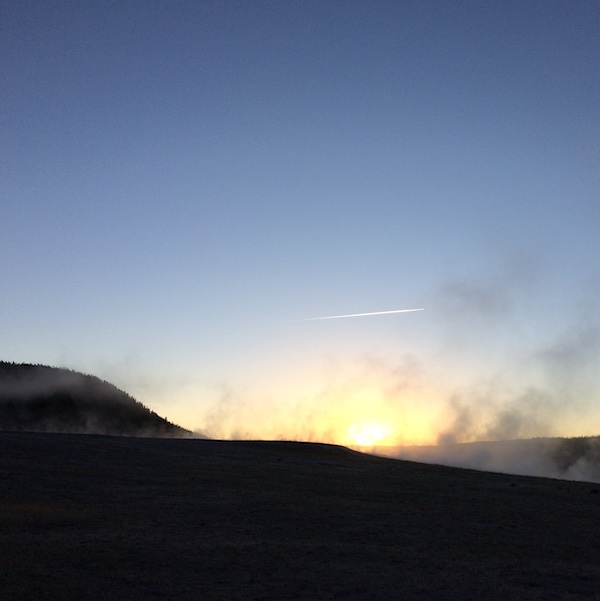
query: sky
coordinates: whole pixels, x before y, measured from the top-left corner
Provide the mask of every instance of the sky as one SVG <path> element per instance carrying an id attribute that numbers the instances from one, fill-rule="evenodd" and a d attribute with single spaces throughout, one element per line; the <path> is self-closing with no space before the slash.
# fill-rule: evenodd
<path id="1" fill-rule="evenodd" d="M 24 0 L 0 3 L 0 67 L 0 343 L 2 360 L 68 367 L 108 379 L 159 414 L 183 426 L 217 438 L 279 438 L 355 444 L 412 444 L 541 436 L 600 435 L 600 1 L 582 1 L 293 1 Z M 412 308 L 424 311 L 327 320 L 309 318 Z"/>

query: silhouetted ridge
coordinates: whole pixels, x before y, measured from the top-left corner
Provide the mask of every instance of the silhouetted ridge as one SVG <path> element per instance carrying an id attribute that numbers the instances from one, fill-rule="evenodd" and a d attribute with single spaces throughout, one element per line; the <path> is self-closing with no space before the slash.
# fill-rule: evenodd
<path id="1" fill-rule="evenodd" d="M 65 432 L 80 433 L 109 434 L 132 436 L 183 436 L 191 434 L 154 413 L 132 397 L 112 384 L 96 377 L 66 369 L 39 365 L 0 362 L 0 430 L 9 431 Z"/>

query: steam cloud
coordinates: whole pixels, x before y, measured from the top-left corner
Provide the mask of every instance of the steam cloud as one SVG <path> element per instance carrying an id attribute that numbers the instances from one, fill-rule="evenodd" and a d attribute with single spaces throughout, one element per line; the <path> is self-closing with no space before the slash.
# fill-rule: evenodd
<path id="1" fill-rule="evenodd" d="M 600 482 L 600 437 L 577 437 L 575 438 L 537 438 L 521 440 L 444 444 L 432 446 L 410 447 L 382 450 L 381 454 L 390 455 L 396 458 L 457 467 L 512 474 L 594 482 Z"/>

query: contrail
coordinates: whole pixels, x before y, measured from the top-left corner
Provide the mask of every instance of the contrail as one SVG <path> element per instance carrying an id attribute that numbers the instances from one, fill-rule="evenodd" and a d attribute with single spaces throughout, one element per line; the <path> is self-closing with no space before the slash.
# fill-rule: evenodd
<path id="1" fill-rule="evenodd" d="M 402 313 L 422 311 L 425 309 L 423 308 L 415 308 L 413 309 L 404 309 L 384 311 L 363 313 L 328 316 L 320 317 L 316 317 L 303 319 L 300 321 L 311 321 L 320 320 L 337 319 L 359 317 L 372 316 L 393 314 Z"/>

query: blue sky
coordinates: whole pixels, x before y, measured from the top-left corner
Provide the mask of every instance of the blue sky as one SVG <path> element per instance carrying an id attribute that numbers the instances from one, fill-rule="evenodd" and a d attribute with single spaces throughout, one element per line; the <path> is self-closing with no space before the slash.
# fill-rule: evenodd
<path id="1" fill-rule="evenodd" d="M 2 284 L 0 327 L 3 360 L 68 366 L 108 378 L 159 413 L 183 425 L 217 436 L 305 438 L 347 443 L 364 424 L 380 424 L 390 443 L 528 435 L 600 434 L 600 333 L 600 2 L 403 2 L 381 1 L 232 2 L 74 1 L 4 3 L 1 10 L 0 280 Z M 301 318 L 424 306 L 424 312 L 308 323 Z"/>

